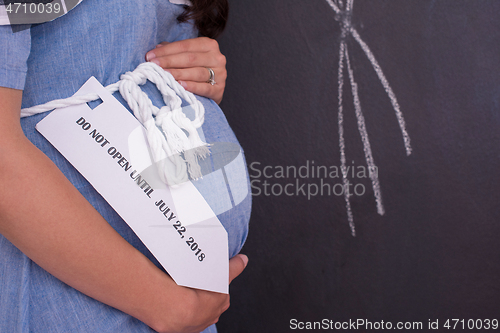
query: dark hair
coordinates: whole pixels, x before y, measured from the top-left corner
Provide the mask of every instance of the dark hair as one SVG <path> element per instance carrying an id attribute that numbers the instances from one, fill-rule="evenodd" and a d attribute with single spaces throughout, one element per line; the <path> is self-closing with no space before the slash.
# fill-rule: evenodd
<path id="1" fill-rule="evenodd" d="M 224 29 L 227 21 L 229 9 L 228 2 L 227 0 L 191 0 L 192 6 L 186 7 L 185 11 L 177 18 L 179 22 L 184 22 L 188 20 L 194 20 L 195 25 L 198 30 L 200 35 L 212 38 L 217 38 Z"/>

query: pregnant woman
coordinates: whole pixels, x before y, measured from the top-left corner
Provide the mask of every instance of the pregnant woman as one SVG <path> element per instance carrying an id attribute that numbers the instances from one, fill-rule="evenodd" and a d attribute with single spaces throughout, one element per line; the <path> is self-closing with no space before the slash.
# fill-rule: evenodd
<path id="1" fill-rule="evenodd" d="M 15 32 L 8 25 L 0 28 L 0 332 L 174 332 L 217 332 L 214 324 L 229 305 L 229 296 L 177 286 L 129 227 L 79 173 L 35 129 L 35 125 L 49 113 L 44 113 L 20 119 L 20 109 L 71 96 L 93 75 L 104 86 L 118 81 L 121 74 L 133 70 L 144 61 L 154 62 L 170 72 L 188 90 L 203 97 L 198 97 L 205 109 L 205 119 L 202 130 L 206 142 L 238 143 L 217 103 L 222 99 L 226 75 L 225 60 L 213 38 L 196 38 L 201 34 L 214 38 L 224 26 L 227 9 L 226 1 L 216 0 L 192 1 L 186 4 L 165 0 L 123 1 L 114 0 L 83 0 L 77 7 L 55 20 Z M 248 260 L 244 255 L 237 255 L 246 238 L 251 205 L 247 172 L 241 150 L 240 161 L 228 170 L 225 176 L 229 183 L 212 181 L 208 187 L 195 184 L 210 205 L 227 231 L 229 237 L 230 281 L 242 272 Z M 149 93 L 154 104 L 162 104 L 161 95 Z M 124 104 L 119 94 L 114 95 Z"/>

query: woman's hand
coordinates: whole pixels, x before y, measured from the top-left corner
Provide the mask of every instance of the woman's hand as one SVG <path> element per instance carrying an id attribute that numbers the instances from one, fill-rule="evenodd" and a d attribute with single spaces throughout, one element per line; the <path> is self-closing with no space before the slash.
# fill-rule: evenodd
<path id="1" fill-rule="evenodd" d="M 168 294 L 168 298 L 174 305 L 168 315 L 164 317 L 162 321 L 152 328 L 161 333 L 195 333 L 200 332 L 211 325 L 217 323 L 221 314 L 229 308 L 229 295 L 225 294 L 193 289 L 175 285 Z M 248 258 L 244 255 L 240 254 L 229 260 L 229 283 L 244 270 L 248 262 Z"/>
<path id="2" fill-rule="evenodd" d="M 153 50 L 149 51 L 146 55 L 146 60 L 157 64 L 171 73 L 178 82 L 187 90 L 195 94 L 213 99 L 218 105 L 221 101 L 223 96 L 227 74 L 226 67 L 226 60 L 225 56 L 221 54 L 217 41 L 206 37 L 190 39 L 170 43 L 164 42 L 160 44 Z M 211 68 L 215 74 L 213 78 L 215 82 L 213 85 L 209 83 L 210 75 L 208 68 Z"/>

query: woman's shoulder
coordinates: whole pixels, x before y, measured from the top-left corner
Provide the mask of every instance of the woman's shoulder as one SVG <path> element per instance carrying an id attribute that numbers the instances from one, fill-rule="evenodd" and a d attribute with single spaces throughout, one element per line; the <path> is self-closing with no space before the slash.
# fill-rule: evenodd
<path id="1" fill-rule="evenodd" d="M 0 52 L 0 86 L 10 88 L 23 90 L 27 69 L 27 61 L 30 51 L 31 38 L 29 29 L 14 33 L 12 28 L 8 25 L 0 26 L 0 44 L 3 48 Z"/>

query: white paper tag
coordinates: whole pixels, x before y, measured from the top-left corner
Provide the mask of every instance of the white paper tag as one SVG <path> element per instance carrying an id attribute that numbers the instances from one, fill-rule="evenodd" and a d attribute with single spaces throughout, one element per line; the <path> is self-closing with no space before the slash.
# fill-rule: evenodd
<path id="1" fill-rule="evenodd" d="M 153 169 L 143 126 L 92 76 L 75 95 L 84 95 L 90 93 L 97 93 L 103 102 L 93 110 L 86 104 L 55 110 L 38 123 L 36 128 L 93 186 L 129 225 L 178 285 L 228 294 L 228 281 L 229 273 L 227 232 L 200 193 L 190 181 L 177 188 L 169 188 L 160 181 L 157 172 L 146 171 Z"/>

